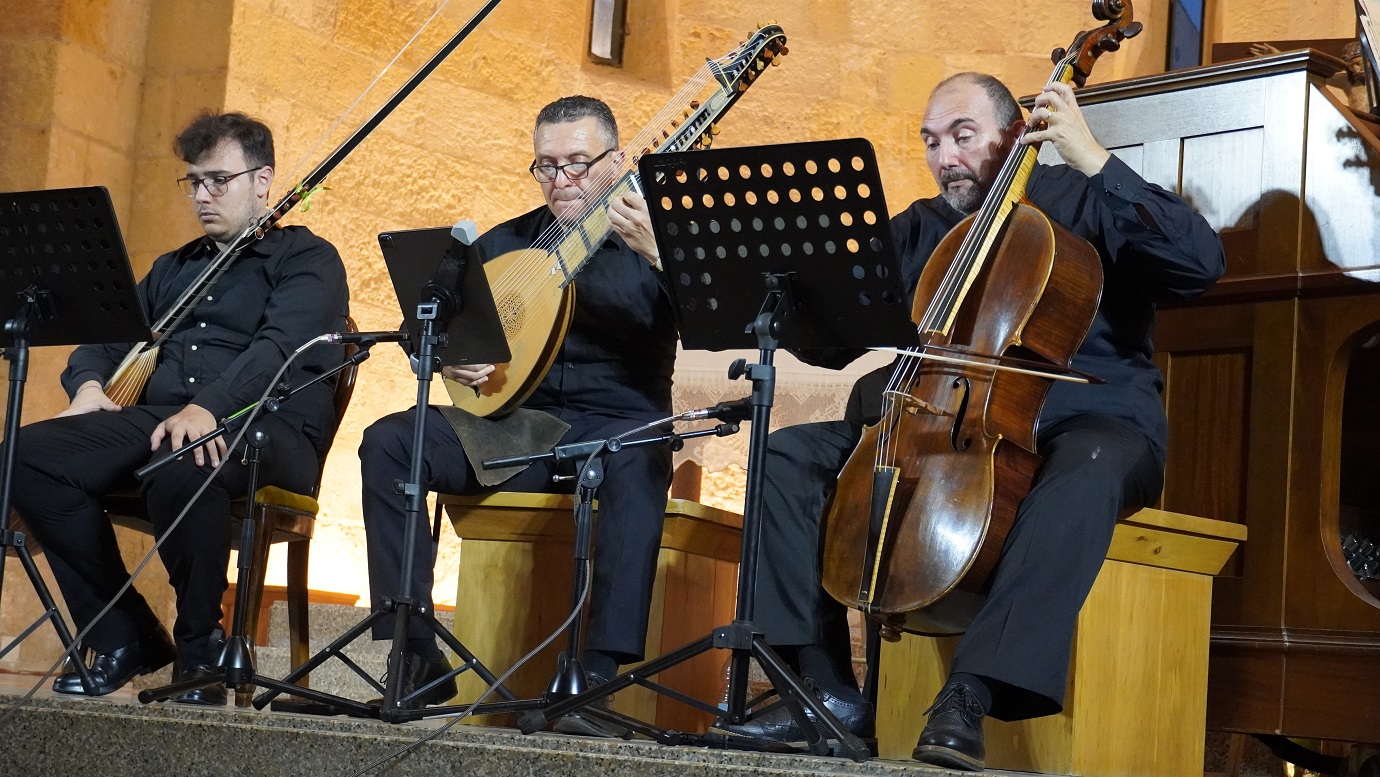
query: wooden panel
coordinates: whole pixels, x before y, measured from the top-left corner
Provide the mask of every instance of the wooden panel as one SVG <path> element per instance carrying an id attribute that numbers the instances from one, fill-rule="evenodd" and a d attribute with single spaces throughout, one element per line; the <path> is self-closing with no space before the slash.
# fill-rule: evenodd
<path id="1" fill-rule="evenodd" d="M 1308 270 L 1332 268 L 1372 268 L 1357 275 L 1369 281 L 1380 280 L 1380 242 L 1375 239 L 1380 227 L 1380 197 L 1376 196 L 1380 180 L 1380 143 L 1365 125 L 1349 121 L 1343 113 L 1345 109 L 1323 87 L 1311 86 L 1308 112 L 1307 183 L 1304 200 L 1301 268 Z"/>
<path id="2" fill-rule="evenodd" d="M 1214 134 L 1185 137 L 1183 141 L 1182 193 L 1218 232 L 1254 232 L 1258 227 L 1258 207 L 1263 191 L 1262 173 L 1265 132 L 1263 127 L 1256 126 L 1234 129 Z M 1243 258 L 1228 256 L 1230 273 L 1246 272 L 1247 267 L 1241 264 Z"/>
<path id="3" fill-rule="evenodd" d="M 1176 138 L 1150 142 L 1143 145 L 1142 166 L 1138 171 L 1146 181 L 1160 186 L 1169 191 L 1181 193 L 1182 140 Z"/>
<path id="4" fill-rule="evenodd" d="M 1373 690 L 1380 687 L 1380 648 L 1369 635 L 1327 646 L 1292 647 L 1287 657 L 1282 709 L 1284 717 L 1281 728 L 1291 736 L 1329 739 L 1372 744 L 1380 743 L 1380 695 Z"/>
<path id="5" fill-rule="evenodd" d="M 1249 352 L 1243 351 L 1171 354 L 1165 394 L 1166 408 L 1169 421 L 1169 451 L 1162 502 L 1166 509 L 1237 523 L 1243 521 L 1248 440 L 1246 430 L 1251 400 L 1247 380 L 1250 368 Z"/>
<path id="6" fill-rule="evenodd" d="M 1207 717 L 1209 730 L 1277 733 L 1281 732 L 1284 677 L 1283 640 L 1272 643 L 1253 642 L 1244 637 L 1228 639 L 1215 625 L 1216 615 L 1214 609 L 1214 623 L 1209 654 L 1208 712 Z M 1222 583 L 1231 581 L 1217 581 L 1219 588 Z"/>
<path id="7" fill-rule="evenodd" d="M 1250 388 L 1246 438 L 1238 443 L 1247 450 L 1245 508 L 1243 519 L 1251 536 L 1240 557 L 1241 577 L 1218 580 L 1213 590 L 1213 624 L 1226 626 L 1277 627 L 1281 625 L 1285 552 L 1284 528 L 1288 513 L 1291 434 L 1289 422 L 1294 398 L 1296 302 L 1290 301 L 1251 304 L 1252 343 L 1248 384 Z M 1236 315 L 1232 310 L 1215 307 L 1198 311 L 1204 322 L 1212 317 Z M 1170 459 L 1177 455 L 1171 447 Z"/>
<path id="8" fill-rule="evenodd" d="M 1367 296 L 1307 300 L 1300 304 L 1299 339 L 1309 347 L 1301 348 L 1296 379 L 1297 406 L 1292 443 L 1292 468 L 1289 504 L 1291 515 L 1286 534 L 1290 549 L 1286 569 L 1285 621 L 1291 628 L 1373 632 L 1376 646 L 1380 646 L 1380 601 L 1364 589 L 1343 563 L 1338 533 L 1341 420 L 1346 373 L 1351 351 L 1363 332 L 1373 331 L 1380 314 L 1380 298 Z"/>

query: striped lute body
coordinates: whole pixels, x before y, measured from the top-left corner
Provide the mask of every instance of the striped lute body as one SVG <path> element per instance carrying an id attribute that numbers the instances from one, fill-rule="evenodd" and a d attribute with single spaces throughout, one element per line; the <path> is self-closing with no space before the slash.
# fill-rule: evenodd
<path id="1" fill-rule="evenodd" d="M 786 54 L 784 34 L 779 26 L 768 24 L 728 55 L 708 62 L 626 148 L 619 163 L 585 187 L 585 207 L 569 222 L 553 224 L 530 248 L 507 253 L 486 262 L 485 269 L 512 355 L 511 361 L 498 367 L 477 390 L 446 378 L 445 384 L 455 406 L 478 416 L 501 415 L 519 407 L 541 383 L 558 354 L 574 310 L 575 278 L 612 231 L 607 218 L 609 202 L 629 192 L 642 193 L 636 164 L 643 154 L 707 148 L 717 132 L 716 124 L 768 64 Z"/>

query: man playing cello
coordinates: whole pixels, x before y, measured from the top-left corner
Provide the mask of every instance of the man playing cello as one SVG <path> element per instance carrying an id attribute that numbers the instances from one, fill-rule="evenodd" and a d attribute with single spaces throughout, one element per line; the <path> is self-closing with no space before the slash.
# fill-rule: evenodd
<path id="1" fill-rule="evenodd" d="M 1003 547 L 988 597 L 955 652 L 947 683 L 927 711 L 929 719 L 913 755 L 920 761 L 976 771 L 984 764 L 983 717 L 1016 720 L 1058 713 L 1062 708 L 1075 622 L 1108 550 L 1117 516 L 1155 501 L 1162 487 L 1168 427 L 1159 393 L 1164 379 L 1150 357 L 1156 303 L 1189 299 L 1205 291 L 1225 270 L 1222 244 L 1205 220 L 1180 198 L 1145 181 L 1095 140 L 1068 85 L 1053 83 L 1038 96 L 1029 123 L 1039 130 L 1026 133 L 1019 106 L 1003 83 L 988 75 L 962 72 L 941 82 L 930 95 L 921 130 L 940 197 L 917 201 L 891 221 L 904 278 L 912 292 L 928 257 L 948 231 L 981 206 L 1013 144 L 1051 142 L 1067 164 L 1036 167 L 1028 182 L 1027 198 L 1049 218 L 1092 244 L 1101 259 L 1105 281 L 1098 312 L 1071 366 L 1107 381 L 1100 385 L 1058 383 L 1051 388 L 1039 417 L 1036 446 L 1044 460 Z M 842 468 L 859 441 L 862 422 L 876 422 L 882 386 L 870 376 L 859 381 L 846 420 L 789 427 L 770 435 L 766 465 L 762 554 L 756 583 L 756 624 L 789 663 L 815 684 L 825 705 L 855 734 L 872 737 L 875 713 L 859 692 L 851 667 L 846 611 L 821 588 L 821 516 Z M 739 735 L 790 742 L 806 738 L 784 707 L 740 725 L 718 722 L 715 728 Z"/>

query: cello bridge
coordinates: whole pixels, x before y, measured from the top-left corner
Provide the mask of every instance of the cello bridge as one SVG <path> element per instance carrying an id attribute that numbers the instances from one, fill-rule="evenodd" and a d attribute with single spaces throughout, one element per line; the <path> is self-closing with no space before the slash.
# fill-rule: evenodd
<path id="1" fill-rule="evenodd" d="M 944 411 L 930 403 L 919 399 L 906 392 L 889 390 L 884 393 L 884 398 L 900 406 L 903 411 L 913 415 L 920 411 L 933 415 L 945 415 Z"/>

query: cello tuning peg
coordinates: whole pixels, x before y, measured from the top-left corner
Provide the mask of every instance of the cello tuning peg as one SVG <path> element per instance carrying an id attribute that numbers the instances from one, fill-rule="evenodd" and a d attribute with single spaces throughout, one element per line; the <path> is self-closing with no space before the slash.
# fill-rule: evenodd
<path id="1" fill-rule="evenodd" d="M 1113 38 L 1103 38 L 1099 43 L 1099 47 L 1105 51 L 1112 52 L 1119 50 L 1120 46 L 1119 42 Z"/>
<path id="2" fill-rule="evenodd" d="M 1064 58 L 1067 52 L 1065 48 L 1061 47 L 1054 49 L 1051 54 L 1051 58 L 1052 62 L 1057 63 Z"/>
<path id="3" fill-rule="evenodd" d="M 1127 26 L 1123 32 L 1124 36 L 1128 38 L 1137 36 L 1143 29 L 1143 25 L 1139 22 L 1133 22 Z"/>

